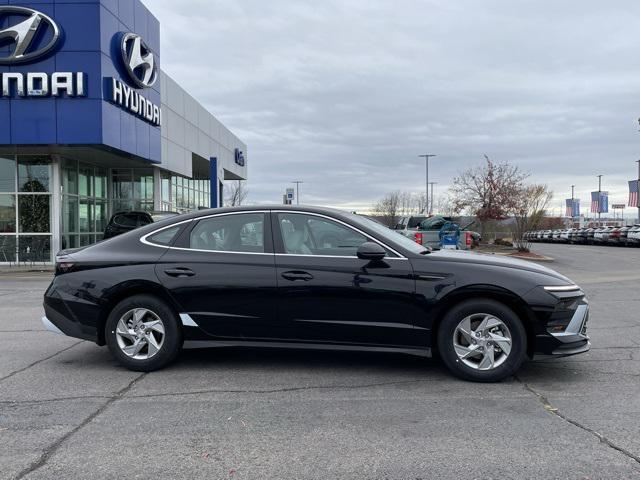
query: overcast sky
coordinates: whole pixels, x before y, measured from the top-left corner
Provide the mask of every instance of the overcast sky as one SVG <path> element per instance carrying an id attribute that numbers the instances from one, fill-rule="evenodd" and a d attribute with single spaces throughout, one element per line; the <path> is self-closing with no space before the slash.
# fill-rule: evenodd
<path id="1" fill-rule="evenodd" d="M 603 189 L 612 192 L 610 203 L 627 203 L 627 180 L 635 178 L 639 159 L 640 73 L 640 2 L 633 0 L 606 2 L 594 0 L 431 0 L 322 0 L 144 0 L 161 22 L 163 68 L 248 145 L 250 202 L 279 202 L 290 180 L 302 179 L 301 201 L 364 210 L 390 190 L 424 191 L 424 161 L 416 155 L 435 152 L 430 172 L 437 194 L 444 191 L 460 169 L 481 163 L 485 153 L 497 161 L 507 160 L 532 173 L 532 181 L 547 183 L 555 193 L 554 204 L 557 214 L 573 183 L 585 209 L 590 205 L 589 191 L 597 189 L 596 174 L 604 174 Z"/>

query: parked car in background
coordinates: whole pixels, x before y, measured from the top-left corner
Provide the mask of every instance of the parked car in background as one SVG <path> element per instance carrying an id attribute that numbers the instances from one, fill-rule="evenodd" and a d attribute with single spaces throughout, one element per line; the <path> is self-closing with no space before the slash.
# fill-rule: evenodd
<path id="1" fill-rule="evenodd" d="M 114 214 L 111 218 L 104 232 L 104 239 L 108 239 L 143 226 L 169 218 L 178 215 L 178 212 L 158 211 L 153 211 L 149 212 L 143 211 L 122 211 Z"/>
<path id="2" fill-rule="evenodd" d="M 627 233 L 627 243 L 625 243 L 629 246 L 640 246 L 640 225 L 635 225 L 631 227 Z"/>
<path id="3" fill-rule="evenodd" d="M 426 247 L 437 248 L 440 246 L 440 231 L 447 223 L 453 221 L 452 217 L 448 217 L 436 215 L 431 217 L 423 216 L 406 216 L 401 218 L 395 226 L 394 230 L 401 234 Z M 481 238 L 479 233 L 466 230 L 475 222 L 473 222 L 461 228 L 461 233 L 458 245 L 458 249 L 469 249 L 478 246 Z"/>
<path id="4" fill-rule="evenodd" d="M 608 235 L 607 241 L 610 245 L 614 245 L 619 246 L 621 243 L 622 240 L 622 245 L 624 245 L 624 242 L 621 237 L 622 233 L 622 228 L 625 228 L 623 227 L 615 227 L 610 230 L 609 237 Z"/>
<path id="5" fill-rule="evenodd" d="M 574 230 L 573 234 L 571 237 L 571 243 L 574 244 L 584 244 L 586 240 L 586 228 L 579 228 Z"/>

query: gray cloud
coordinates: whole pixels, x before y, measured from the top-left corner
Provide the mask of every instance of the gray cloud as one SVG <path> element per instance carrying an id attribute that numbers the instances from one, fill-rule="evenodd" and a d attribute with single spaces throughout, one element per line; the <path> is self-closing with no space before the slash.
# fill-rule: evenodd
<path id="1" fill-rule="evenodd" d="M 614 203 L 626 202 L 626 181 L 636 175 L 635 159 L 640 158 L 640 135 L 637 123 L 640 112 L 637 24 L 640 3 L 625 0 L 620 2 L 527 0 L 477 1 L 416 0 L 382 1 L 326 0 L 322 2 L 237 0 L 157 0 L 146 2 L 162 23 L 162 67 L 249 144 L 251 202 L 278 202 L 289 181 L 302 178 L 303 202 L 365 209 L 386 192 L 397 189 L 424 190 L 424 164 L 418 153 L 438 153 L 432 164 L 432 177 L 442 192 L 461 168 L 480 163 L 484 152 L 497 160 L 510 160 L 532 173 L 532 180 L 547 183 L 557 193 L 554 204 L 558 210 L 574 183 L 585 207 L 589 205 L 589 192 L 597 186 L 596 174 L 604 174 L 604 187 L 611 191 Z"/>

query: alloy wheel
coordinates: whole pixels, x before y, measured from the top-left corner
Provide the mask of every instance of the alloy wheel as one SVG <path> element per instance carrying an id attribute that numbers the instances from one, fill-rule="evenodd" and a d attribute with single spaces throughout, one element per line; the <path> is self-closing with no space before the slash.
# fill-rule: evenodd
<path id="1" fill-rule="evenodd" d="M 165 336 L 165 330 L 164 325 L 159 316 L 152 311 L 145 308 L 136 308 L 126 312 L 118 321 L 115 333 L 118 345 L 122 352 L 127 356 L 137 360 L 146 360 L 151 358 L 159 352 L 164 342 Z"/>
<path id="2" fill-rule="evenodd" d="M 494 315 L 483 313 L 478 313 L 467 316 L 460 322 L 453 333 L 453 345 L 459 360 L 469 367 L 483 371 L 495 369 L 504 363 L 511 352 L 512 342 L 511 334 L 505 323 Z"/>

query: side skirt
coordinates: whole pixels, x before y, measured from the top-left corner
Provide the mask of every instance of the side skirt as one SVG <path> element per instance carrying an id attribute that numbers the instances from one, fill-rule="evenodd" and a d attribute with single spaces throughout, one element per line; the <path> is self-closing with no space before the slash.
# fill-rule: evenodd
<path id="1" fill-rule="evenodd" d="M 365 346 L 339 345 L 335 345 L 308 343 L 287 342 L 249 341 L 222 341 L 212 340 L 210 341 L 185 341 L 183 345 L 184 349 L 212 348 L 231 347 L 250 347 L 271 348 L 294 349 L 340 351 L 360 351 L 373 352 L 400 353 L 430 358 L 432 354 L 431 348 L 413 348 L 391 347 Z"/>

